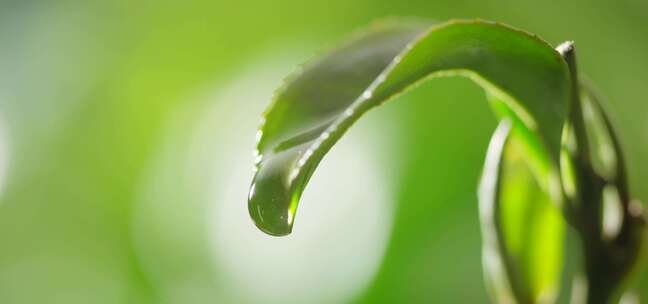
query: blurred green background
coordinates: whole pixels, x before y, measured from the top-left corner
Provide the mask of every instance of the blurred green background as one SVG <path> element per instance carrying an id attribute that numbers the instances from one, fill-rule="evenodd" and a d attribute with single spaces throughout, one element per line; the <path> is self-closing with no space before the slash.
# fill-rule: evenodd
<path id="1" fill-rule="evenodd" d="M 376 19 L 392 16 L 411 16 L 432 19 L 481 18 L 499 21 L 539 34 L 554 45 L 567 39 L 576 41 L 581 71 L 602 91 L 625 148 L 633 195 L 648 202 L 648 170 L 644 158 L 648 153 L 648 105 L 645 93 L 648 76 L 648 2 L 640 0 L 596 1 L 448 1 L 335 1 L 22 1 L 0 0 L 0 269 L 0 303 L 438 303 L 483 303 L 489 301 L 482 281 L 476 187 L 487 143 L 496 123 L 478 86 L 459 78 L 434 80 L 370 113 L 326 158 L 305 194 L 292 236 L 278 239 L 261 234 L 247 217 L 246 194 L 252 171 L 255 126 L 276 85 L 300 63 L 334 45 L 351 32 Z M 647 277 L 636 288 L 648 301 Z"/>

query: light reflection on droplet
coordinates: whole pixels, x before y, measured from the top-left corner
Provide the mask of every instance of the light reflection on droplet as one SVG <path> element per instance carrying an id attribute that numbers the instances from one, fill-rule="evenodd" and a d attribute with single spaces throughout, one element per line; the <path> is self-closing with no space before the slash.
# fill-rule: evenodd
<path id="1" fill-rule="evenodd" d="M 370 99 L 372 96 L 372 92 L 370 90 L 366 90 L 362 93 L 362 97 L 365 99 Z"/>
<path id="2" fill-rule="evenodd" d="M 263 135 L 263 131 L 259 129 L 260 130 L 257 130 L 255 138 L 256 138 L 256 142 L 258 143 L 262 137 Z"/>
<path id="3" fill-rule="evenodd" d="M 263 158 L 263 155 L 262 154 L 258 154 L 255 158 L 254 162 L 256 166 L 257 165 L 260 164 Z"/>

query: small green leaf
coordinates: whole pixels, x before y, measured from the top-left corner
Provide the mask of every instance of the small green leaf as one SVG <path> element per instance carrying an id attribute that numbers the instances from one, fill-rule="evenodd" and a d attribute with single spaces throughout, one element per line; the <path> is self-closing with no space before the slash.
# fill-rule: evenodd
<path id="1" fill-rule="evenodd" d="M 605 179 L 607 183 L 612 183 L 619 188 L 619 192 L 624 200 L 629 201 L 630 199 L 625 162 L 620 142 L 610 120 L 593 90 L 590 86 L 585 84 L 581 86 L 581 103 L 583 110 L 583 116 L 585 123 L 590 146 L 589 150 L 592 151 L 592 160 L 594 171 L 600 176 Z"/>
<path id="2" fill-rule="evenodd" d="M 525 156 L 524 147 L 521 143 L 519 125 L 505 119 L 500 124 L 493 137 L 489 146 L 479 192 L 480 219 L 483 238 L 483 262 L 486 280 L 494 300 L 498 303 L 552 303 L 556 298 L 561 277 L 564 229 L 564 224 L 560 211 L 538 184 Z"/>
<path id="3" fill-rule="evenodd" d="M 508 112 L 523 123 L 537 143 L 539 161 L 552 172 L 556 172 L 562 126 L 565 119 L 571 93 L 571 82 L 568 67 L 558 52 L 536 36 L 496 23 L 480 21 L 452 21 L 430 27 L 419 24 L 400 23 L 378 24 L 340 48 L 307 65 L 289 79 L 275 97 L 273 103 L 264 115 L 264 122 L 260 128 L 257 152 L 257 170 L 250 190 L 248 210 L 256 225 L 265 232 L 274 235 L 284 235 L 291 232 L 299 199 L 311 175 L 322 158 L 350 126 L 367 111 L 429 77 L 458 75 L 470 78 L 503 103 Z M 541 178 L 543 184 L 554 177 Z"/>

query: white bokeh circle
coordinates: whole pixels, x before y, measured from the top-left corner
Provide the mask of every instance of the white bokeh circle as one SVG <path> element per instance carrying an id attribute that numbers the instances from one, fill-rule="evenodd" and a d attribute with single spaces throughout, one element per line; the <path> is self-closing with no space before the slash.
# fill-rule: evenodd
<path id="1" fill-rule="evenodd" d="M 348 301 L 370 283 L 382 260 L 392 223 L 392 211 L 383 171 L 375 153 L 375 141 L 371 140 L 370 123 L 357 125 L 335 146 L 319 167 L 305 191 L 297 213 L 293 234 L 279 238 L 266 235 L 255 227 L 247 213 L 247 192 L 251 181 L 255 130 L 262 112 L 270 100 L 273 90 L 284 76 L 285 68 L 279 70 L 274 66 L 291 65 L 281 61 L 274 64 L 255 65 L 256 69 L 248 72 L 214 96 L 214 108 L 206 112 L 204 124 L 199 132 L 219 145 L 213 161 L 206 169 L 213 173 L 210 177 L 212 210 L 209 216 L 209 230 L 216 270 L 226 286 L 227 298 L 238 302 L 263 303 L 306 303 L 317 299 L 317 303 L 337 303 Z"/>

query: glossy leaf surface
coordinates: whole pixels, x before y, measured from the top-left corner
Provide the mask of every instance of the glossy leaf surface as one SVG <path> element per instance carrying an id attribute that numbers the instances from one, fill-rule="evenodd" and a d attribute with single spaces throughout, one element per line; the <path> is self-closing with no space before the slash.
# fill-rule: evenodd
<path id="1" fill-rule="evenodd" d="M 250 190 L 248 210 L 256 225 L 265 232 L 274 235 L 284 235 L 291 232 L 300 195 L 317 165 L 332 146 L 355 121 L 368 110 L 419 82 L 432 76 L 466 76 L 473 80 L 487 92 L 502 102 L 501 107 L 518 120 L 530 131 L 531 136 L 523 139 L 525 143 L 535 140 L 536 153 L 545 168 L 557 168 L 561 132 L 571 92 L 570 77 L 566 63 L 557 51 L 536 36 L 498 24 L 480 21 L 454 21 L 430 27 L 419 24 L 378 24 L 342 47 L 309 64 L 287 80 L 285 85 L 276 95 L 273 103 L 264 115 L 264 122 L 260 128 L 256 162 L 257 170 Z"/>

